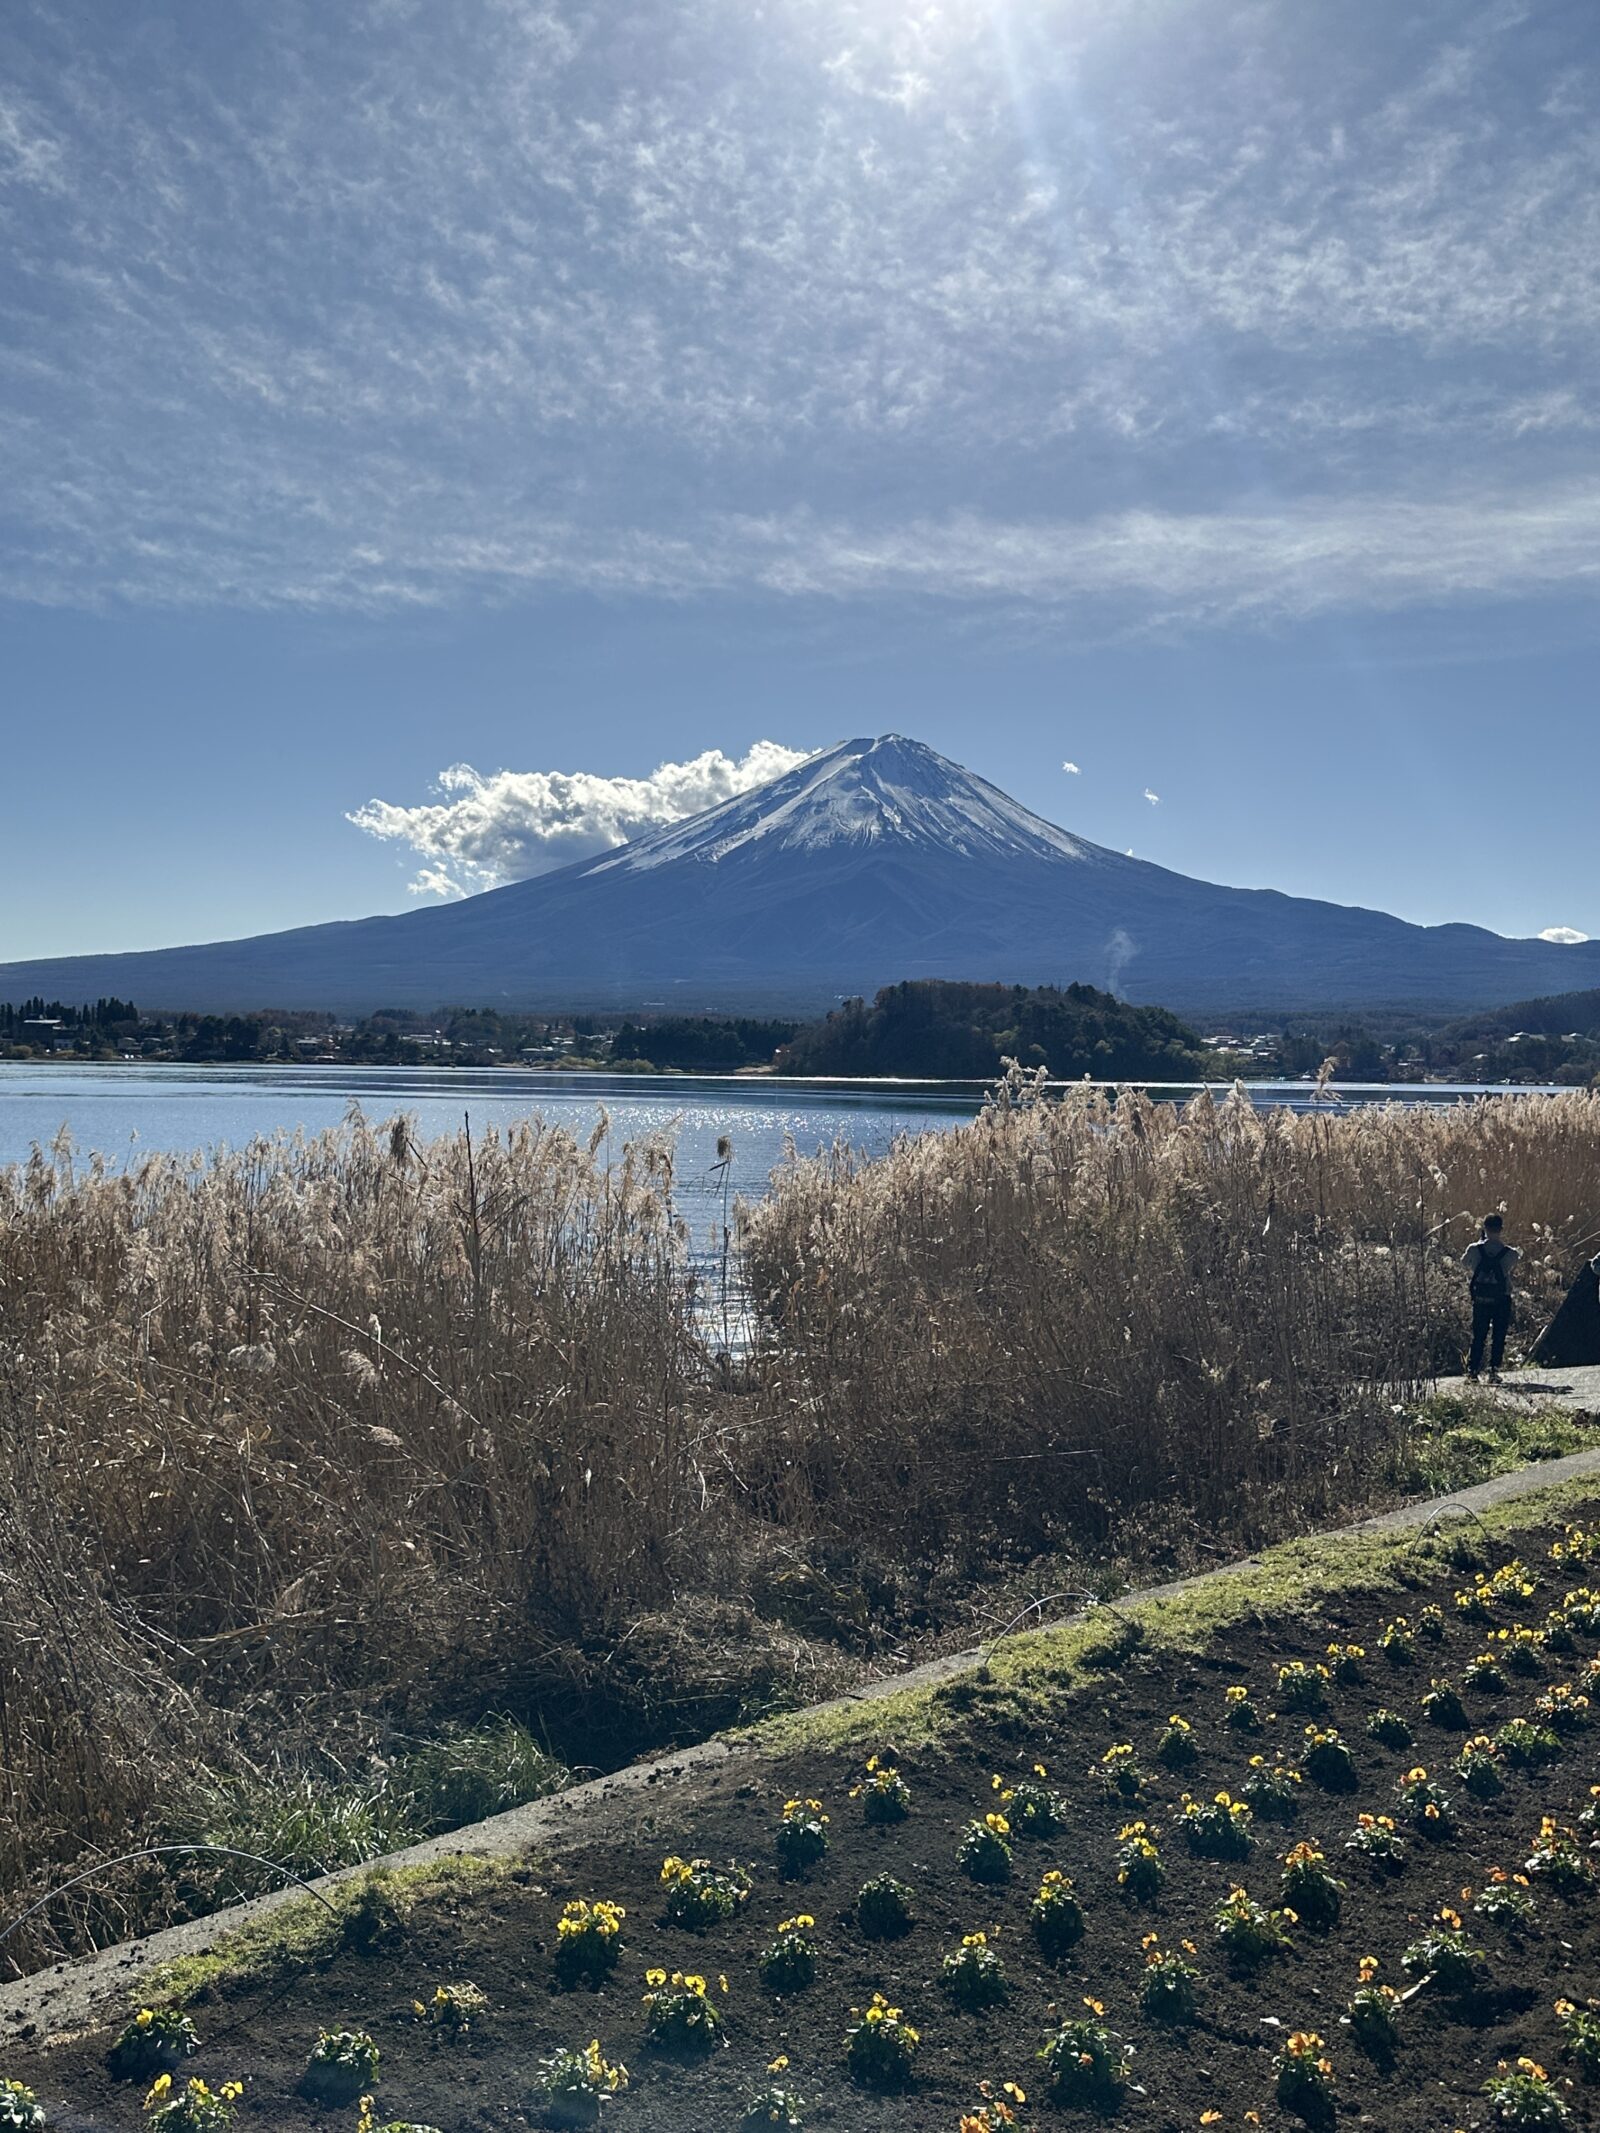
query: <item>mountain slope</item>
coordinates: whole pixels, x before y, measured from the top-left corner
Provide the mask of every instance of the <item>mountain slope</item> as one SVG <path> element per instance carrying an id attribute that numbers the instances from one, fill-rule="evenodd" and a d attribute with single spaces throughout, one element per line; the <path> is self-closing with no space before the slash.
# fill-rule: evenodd
<path id="1" fill-rule="evenodd" d="M 149 1009 L 321 1006 L 349 1012 L 456 1002 L 582 1008 L 812 1008 L 904 978 L 936 977 L 1057 985 L 1079 980 L 1178 1008 L 1240 1011 L 1356 1005 L 1480 1006 L 1600 981 L 1600 942 L 1574 947 L 1505 938 L 1469 925 L 1421 928 L 1382 913 L 1201 882 L 1073 837 L 922 744 L 895 736 L 835 746 L 764 787 L 604 855 L 452 905 L 195 947 L 0 965 L 0 998 L 130 996 Z"/>

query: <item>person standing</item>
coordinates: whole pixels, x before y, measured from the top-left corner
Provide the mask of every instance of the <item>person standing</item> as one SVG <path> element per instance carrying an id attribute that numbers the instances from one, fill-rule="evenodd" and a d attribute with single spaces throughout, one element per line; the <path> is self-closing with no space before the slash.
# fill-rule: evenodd
<path id="1" fill-rule="evenodd" d="M 1491 1382 L 1498 1381 L 1512 1314 L 1512 1274 L 1522 1252 L 1504 1240 L 1502 1215 L 1494 1213 L 1483 1218 L 1481 1238 L 1463 1253 L 1462 1263 L 1468 1270 L 1472 1309 L 1472 1340 L 1467 1374 L 1470 1380 L 1479 1378 L 1487 1345 Z"/>

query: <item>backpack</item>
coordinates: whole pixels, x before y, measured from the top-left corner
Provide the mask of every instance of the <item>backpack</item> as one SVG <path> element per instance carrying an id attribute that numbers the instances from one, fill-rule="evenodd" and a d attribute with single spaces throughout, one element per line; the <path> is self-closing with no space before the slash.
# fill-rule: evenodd
<path id="1" fill-rule="evenodd" d="M 1494 1302 L 1505 1300 L 1509 1295 L 1509 1284 L 1504 1264 L 1508 1248 L 1502 1243 L 1495 1246 L 1493 1259 L 1489 1257 L 1490 1245 L 1486 1240 L 1480 1247 L 1479 1258 L 1471 1276 L 1470 1293 L 1473 1301 Z"/>

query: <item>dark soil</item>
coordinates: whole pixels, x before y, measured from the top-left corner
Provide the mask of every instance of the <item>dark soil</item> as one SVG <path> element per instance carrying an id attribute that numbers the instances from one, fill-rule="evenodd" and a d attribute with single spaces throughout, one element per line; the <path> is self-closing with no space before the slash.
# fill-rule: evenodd
<path id="1" fill-rule="evenodd" d="M 1031 1715 L 975 1679 L 954 1738 L 898 1759 L 914 1793 L 908 1821 L 869 1829 L 848 1794 L 862 1758 L 821 1752 L 676 1783 L 639 1815 L 633 1841 L 565 1852 L 416 1917 L 400 1944 L 338 1957 L 274 1986 L 217 1990 L 192 2008 L 204 2045 L 189 2072 L 247 2081 L 243 2128 L 354 2127 L 354 2110 L 320 2111 L 294 2094 L 318 2027 L 367 2027 L 383 2049 L 378 2118 L 411 2117 L 453 2132 L 541 2124 L 531 2093 L 537 2062 L 555 2047 L 598 2039 L 634 2078 L 605 2116 L 614 2133 L 731 2133 L 774 2056 L 789 2055 L 787 2083 L 808 2099 L 807 2126 L 952 2133 L 983 2081 L 1017 2080 L 1029 2093 L 1023 2123 L 1093 2123 L 1052 2105 L 1035 2055 L 1054 2024 L 1093 1997 L 1134 2048 L 1132 2081 L 1115 2123 L 1146 2133 L 1192 2133 L 1211 2110 L 1220 2133 L 1301 2125 L 1274 2100 L 1273 2052 L 1294 2028 L 1320 2030 L 1337 2073 L 1337 2122 L 1385 2133 L 1445 2133 L 1489 2124 L 1482 2086 L 1498 2062 L 1527 2054 L 1567 2081 L 1553 2001 L 1600 1994 L 1600 1886 L 1570 1902 L 1536 1885 L 1536 1926 L 1523 1941 L 1471 1915 L 1461 1892 L 1480 1888 L 1493 1865 L 1520 1872 L 1545 1812 L 1574 1824 L 1600 1774 L 1600 1682 L 1589 1674 L 1595 1638 L 1494 1698 L 1463 1691 L 1474 1732 L 1528 1711 L 1545 1681 L 1565 1678 L 1593 1693 L 1596 1717 L 1546 1770 L 1508 1774 L 1500 1797 L 1480 1802 L 1446 1769 L 1462 1740 L 1424 1721 L 1418 1701 L 1434 1673 L 1459 1679 L 1485 1632 L 1451 1617 L 1441 1646 L 1420 1641 L 1414 1666 L 1389 1666 L 1377 1645 L 1393 1603 L 1332 1599 L 1322 1620 L 1243 1630 L 1193 1662 L 1130 1652 L 1100 1688 Z M 1253 1751 L 1298 1762 L 1307 1717 L 1277 1709 L 1276 1667 L 1289 1657 L 1319 1661 L 1333 1636 L 1368 1647 L 1365 1682 L 1330 1685 L 1328 1715 L 1354 1752 L 1359 1789 L 1329 1794 L 1307 1780 L 1294 1824 L 1256 1823 L 1256 1851 L 1242 1866 L 1190 1858 L 1176 1824 L 1180 1794 L 1238 1790 Z M 1425 1987 L 1401 2013 L 1402 2041 L 1392 2067 L 1374 2066 L 1340 2024 L 1363 1954 L 1379 1958 L 1381 1979 L 1405 1989 L 1398 1956 L 1450 1904 L 1491 1958 L 1487 1988 L 1464 2003 Z M 1301 1836 L 1319 1839 L 1346 1888 L 1341 1921 L 1329 1931 L 1294 1930 L 1292 1951 L 1249 1979 L 1231 1974 L 1215 1942 L 1211 1913 L 1235 1881 L 1275 1904 L 1282 1853 Z M 141 2097 L 104 2070 L 110 2030 L 39 2051 L 0 2045 L 0 2071 L 33 2083 L 61 2129 L 133 2128 Z M 980 1889 L 954 1863 L 962 1826 L 995 1805 L 992 1776 L 1025 1777 L 1039 1761 L 1068 1803 L 1065 1829 L 1050 1841 L 1015 1840 L 1011 1884 Z M 726 2048 L 689 2068 L 662 2061 L 643 2041 L 640 2001 L 647 1966 L 727 1975 Z M 1389 1876 L 1343 1848 L 1359 1812 L 1393 1812 L 1395 1778 L 1419 1761 L 1446 1785 L 1459 1819 L 1450 1841 L 1408 1837 L 1406 1866 Z M 735 1921 L 702 1937 L 660 1923 L 659 1864 L 671 1852 L 745 1864 L 755 1893 Z M 843 2072 L 843 2031 L 877 1989 L 922 2030 L 914 2084 L 903 2096 L 863 2095 Z M 560 1905 L 571 1896 L 612 1898 L 628 1908 L 624 1954 L 600 1993 L 556 1991 L 551 1960 Z M 1199 2020 L 1173 2031 L 1140 2011 L 1141 1937 L 1154 1931 L 1166 1946 L 1193 1939 L 1202 1976 Z M 941 1958 L 977 1927 L 995 1932 L 1013 1990 L 1002 2008 L 960 2013 L 940 1984 Z M 785 2004 L 761 1989 L 757 1959 L 780 1917 L 814 1913 L 823 1952 L 817 1983 Z M 1057 1968 L 1041 1960 L 1027 1926 L 1029 1902 L 1048 1867 L 1071 1874 L 1087 1911 L 1087 1936 Z M 830 1854 L 805 1882 L 785 1882 L 775 1866 L 773 1827 L 787 1793 L 821 1797 L 832 1816 Z M 1113 1855 L 1118 1827 L 1138 1815 L 1158 1829 L 1168 1880 L 1157 1904 L 1131 1907 L 1117 1891 Z M 899 1943 L 866 1942 L 852 1919 L 856 1890 L 887 1869 L 914 1890 L 918 1922 Z M 463 2042 L 447 2043 L 415 2020 L 410 2004 L 452 1978 L 480 1986 L 490 2009 Z M 1109 1798 L 1097 1773 L 1104 1749 L 1133 1742 L 1148 1780 L 1137 1806 Z M 1200 1762 L 1181 1776 L 1159 1767 L 1154 1744 L 1172 1711 L 1193 1723 Z M 1542 1583 L 1520 1619 L 1536 1621 L 1586 1574 L 1549 1563 L 1542 1540 L 1529 1543 Z M 1382 1703 L 1404 1712 L 1418 1735 L 1413 1750 L 1385 1750 L 1366 1736 L 1366 1717 Z M 1268 1723 L 1254 1737 L 1223 1725 L 1225 1687 L 1246 1682 Z M 1575 2080 L 1564 2091 L 1575 2129 L 1600 2125 L 1600 2089 Z M 1436 1576 L 1404 1603 L 1411 1617 L 1431 1598 L 1447 1611 L 1464 1572 Z"/>

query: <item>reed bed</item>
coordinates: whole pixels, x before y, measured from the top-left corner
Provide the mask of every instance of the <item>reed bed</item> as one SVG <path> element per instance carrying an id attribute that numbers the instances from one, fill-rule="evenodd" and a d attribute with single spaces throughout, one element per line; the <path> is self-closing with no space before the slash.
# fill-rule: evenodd
<path id="1" fill-rule="evenodd" d="M 785 1164 L 767 1200 L 743 1213 L 742 1253 L 765 1331 L 761 1360 L 775 1509 L 837 1531 L 896 1531 L 921 1548 L 997 1531 L 1033 1546 L 1065 1533 L 1098 1544 L 1143 1507 L 1165 1507 L 1199 1532 L 1234 1541 L 1368 1496 L 1395 1459 L 1419 1381 L 1460 1366 L 1463 1281 L 1456 1262 L 1484 1211 L 1504 1206 L 1527 1253 L 1520 1282 L 1528 1318 L 1552 1307 L 1600 1223 L 1600 1100 L 1588 1093 L 1488 1102 L 1446 1111 L 1394 1106 L 1337 1116 L 1254 1109 L 1244 1092 L 1176 1107 L 1089 1091 L 1048 1103 L 1038 1082 L 1014 1072 L 978 1121 L 961 1132 L 904 1140 L 881 1160 L 863 1163 L 846 1147 Z"/>
<path id="2" fill-rule="evenodd" d="M 424 1724 L 565 1675 L 582 1688 L 586 1654 L 612 1649 L 674 1592 L 678 1535 L 700 1489 L 689 1392 L 700 1363 L 690 1274 L 671 1206 L 671 1149 L 651 1143 L 615 1161 L 539 1124 L 416 1145 L 403 1121 L 377 1133 L 357 1118 L 336 1134 L 277 1140 L 211 1160 L 152 1157 L 125 1176 L 76 1166 L 64 1144 L 0 1178 L 0 1342 L 8 1479 L 0 1510 L 8 1591 L 21 1578 L 45 1643 L 10 1609 L 0 1640 L 1 1813 L 16 1846 L 67 1857 L 97 1825 L 132 1825 L 159 1761 L 148 1750 L 162 1682 L 190 1704 L 192 1724 L 164 1727 L 175 1758 L 217 1755 L 220 1739 L 333 1739 L 372 1712 Z M 137 1653 L 120 1702 L 105 1678 L 119 1651 Z M 62 1653 L 87 1671 L 60 1670 L 58 1704 L 43 1692 Z M 99 1743 L 63 1745 L 81 1724 Z M 138 1691 L 154 1664 L 158 1694 Z"/>
<path id="3" fill-rule="evenodd" d="M 769 1199 L 740 1213 L 736 1281 L 753 1308 L 749 1351 L 729 1358 L 674 1211 L 671 1147 L 586 1145 L 540 1124 L 419 1144 L 403 1120 L 112 1173 L 60 1144 L 0 1178 L 0 1895 L 40 1887 L 63 1862 L 200 1825 L 214 1801 L 282 1794 L 296 1820 L 319 1771 L 351 1772 L 361 1814 L 382 1820 L 384 1772 L 444 1726 L 526 1720 L 569 1760 L 611 1760 L 772 1701 L 830 1687 L 874 1645 L 866 1594 L 939 1576 L 971 1595 L 996 1552 L 1116 1552 L 1151 1516 L 1228 1547 L 1380 1495 L 1400 1456 L 1418 1381 L 1459 1361 L 1463 1284 L 1453 1264 L 1482 1210 L 1504 1204 L 1523 1243 L 1529 1316 L 1553 1301 L 1600 1218 L 1600 1097 L 1498 1100 L 1455 1111 L 1298 1117 L 1204 1097 L 1181 1112 L 1131 1095 L 1050 1101 L 1014 1074 L 977 1121 L 862 1163 L 844 1148 L 781 1165 Z M 172 1913 L 173 1889 L 140 1884 L 34 1938 L 29 1959 Z"/>

